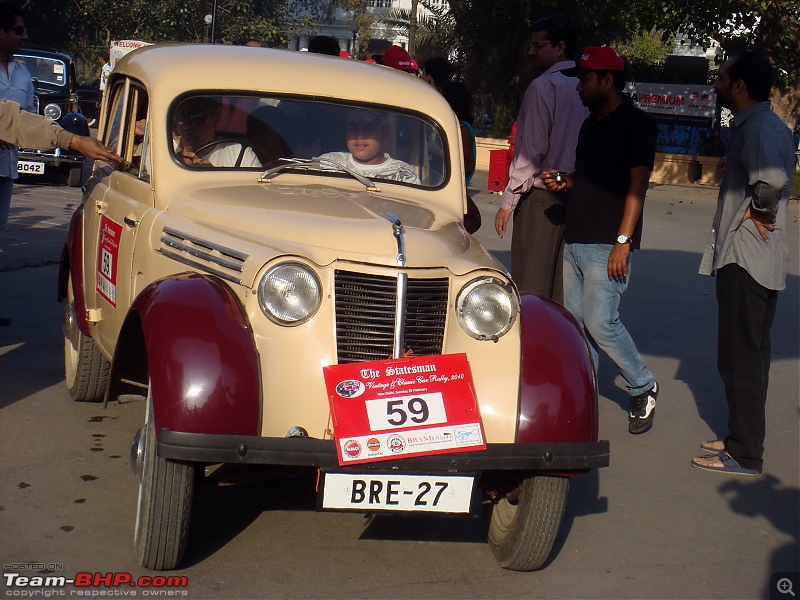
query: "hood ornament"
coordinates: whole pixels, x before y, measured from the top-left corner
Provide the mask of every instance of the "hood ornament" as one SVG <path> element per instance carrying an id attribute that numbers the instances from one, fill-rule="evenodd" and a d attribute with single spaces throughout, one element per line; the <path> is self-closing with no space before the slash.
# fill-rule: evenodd
<path id="1" fill-rule="evenodd" d="M 404 226 L 398 217 L 392 213 L 386 212 L 385 214 L 387 215 L 392 223 L 393 230 L 393 234 L 397 241 L 398 253 L 396 259 L 399 267 L 404 267 L 406 262 L 406 258 L 404 236 Z"/>

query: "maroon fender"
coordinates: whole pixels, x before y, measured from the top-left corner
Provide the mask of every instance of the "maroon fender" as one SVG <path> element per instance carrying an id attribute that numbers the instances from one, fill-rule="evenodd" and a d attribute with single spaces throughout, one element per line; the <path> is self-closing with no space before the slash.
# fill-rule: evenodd
<path id="1" fill-rule="evenodd" d="M 135 315 L 139 317 L 147 354 L 156 431 L 165 428 L 180 432 L 255 436 L 260 434 L 261 392 L 258 355 L 243 308 L 231 290 L 219 280 L 198 274 L 186 274 L 156 282 L 144 289 L 134 302 L 125 323 Z M 116 365 L 112 365 L 111 380 L 115 381 Z"/>
<path id="2" fill-rule="evenodd" d="M 65 242 L 60 259 L 58 286 L 58 303 L 66 298 L 68 277 L 72 279 L 76 315 L 79 328 L 84 335 L 90 336 L 90 330 L 86 315 L 86 309 L 83 282 L 83 205 L 80 205 L 74 212 L 71 218 Z"/>
<path id="3" fill-rule="evenodd" d="M 569 312 L 557 303 L 531 294 L 523 294 L 521 300 L 521 334 L 522 356 L 517 442 L 526 443 L 572 443 L 597 441 L 598 433 L 597 398 L 593 365 L 582 330 Z"/>

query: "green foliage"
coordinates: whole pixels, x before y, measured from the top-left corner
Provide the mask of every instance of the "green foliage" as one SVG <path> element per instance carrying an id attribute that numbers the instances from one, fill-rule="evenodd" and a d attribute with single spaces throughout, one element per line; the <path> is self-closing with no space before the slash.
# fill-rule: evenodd
<path id="1" fill-rule="evenodd" d="M 26 0 L 23 4 L 29 29 L 30 43 L 57 47 L 70 52 L 79 64 L 79 79 L 85 82 L 95 78 L 100 67 L 96 62 L 96 55 L 101 51 L 108 51 L 111 40 L 134 39 L 152 42 L 180 42 L 199 43 L 208 40 L 208 29 L 203 18 L 212 12 L 213 0 L 200 0 L 193 2 L 176 2 L 172 0 L 74 0 L 59 2 L 52 0 Z M 263 45 L 278 46 L 287 44 L 290 33 L 304 27 L 312 27 L 314 22 L 308 15 L 296 10 L 293 0 L 218 0 L 215 27 L 215 43 L 231 43 L 237 39 L 257 40 Z"/>

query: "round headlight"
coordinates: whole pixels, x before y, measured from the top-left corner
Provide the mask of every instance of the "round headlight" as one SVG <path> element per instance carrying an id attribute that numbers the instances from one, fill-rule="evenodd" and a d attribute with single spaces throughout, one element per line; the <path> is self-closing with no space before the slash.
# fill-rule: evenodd
<path id="1" fill-rule="evenodd" d="M 482 340 L 496 340 L 508 332 L 514 323 L 519 310 L 518 300 L 512 286 L 496 278 L 488 277 L 474 280 L 465 286 L 458 295 L 456 302 L 456 310 L 459 323 L 466 333 L 474 338 Z"/>
<path id="2" fill-rule="evenodd" d="M 56 121 L 62 116 L 62 111 L 59 105 L 54 103 L 51 103 L 46 105 L 43 112 L 44 116 Z"/>
<path id="3" fill-rule="evenodd" d="M 270 268 L 262 278 L 258 288 L 258 298 L 261 309 L 268 318 L 281 325 L 295 325 L 303 322 L 315 314 L 321 303 L 321 285 L 316 275 L 307 266 L 293 262 L 286 262 Z"/>

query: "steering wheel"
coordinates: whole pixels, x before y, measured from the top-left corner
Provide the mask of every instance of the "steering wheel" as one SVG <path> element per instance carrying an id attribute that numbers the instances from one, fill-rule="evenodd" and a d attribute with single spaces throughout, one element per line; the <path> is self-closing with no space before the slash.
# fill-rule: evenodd
<path id="1" fill-rule="evenodd" d="M 224 138 L 211 141 L 202 145 L 193 151 L 196 156 L 204 150 L 216 145 L 230 143 L 235 143 L 240 145 L 241 147 L 233 168 L 239 168 L 241 164 L 245 152 L 249 147 L 252 151 L 252 146 L 241 141 L 241 140 L 229 138 Z"/>

